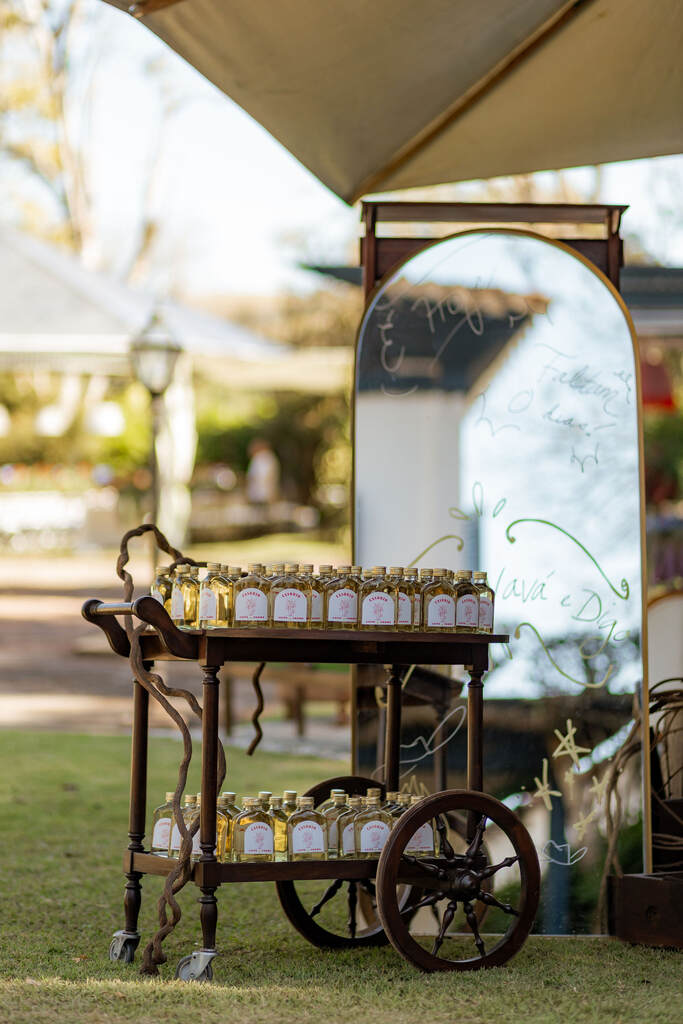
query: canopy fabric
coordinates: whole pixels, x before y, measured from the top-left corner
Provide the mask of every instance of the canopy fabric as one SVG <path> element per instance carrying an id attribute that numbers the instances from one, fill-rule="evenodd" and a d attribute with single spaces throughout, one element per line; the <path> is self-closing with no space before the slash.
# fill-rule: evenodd
<path id="1" fill-rule="evenodd" d="M 514 0 L 421 0 L 347 0 L 341 5 L 315 0 L 141 0 L 132 8 L 146 25 L 257 120 L 323 182 L 348 203 L 369 192 L 681 152 L 683 148 L 683 5 L 682 0 Z M 129 0 L 108 0 L 126 10 Z"/>

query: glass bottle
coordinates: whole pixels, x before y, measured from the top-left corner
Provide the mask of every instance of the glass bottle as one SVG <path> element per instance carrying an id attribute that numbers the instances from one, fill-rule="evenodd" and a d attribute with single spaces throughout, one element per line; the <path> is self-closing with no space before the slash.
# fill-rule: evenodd
<path id="1" fill-rule="evenodd" d="M 338 855 L 339 859 L 356 856 L 354 824 L 355 817 L 363 810 L 363 799 L 360 797 L 351 797 L 348 802 L 350 809 L 337 819 L 338 845 Z"/>
<path id="2" fill-rule="evenodd" d="M 430 857 L 435 855 L 435 845 L 434 826 L 430 820 L 421 825 L 409 839 L 404 849 L 404 853 L 419 857 Z M 422 802 L 423 797 L 415 795 L 411 798 L 410 803 L 411 807 Z"/>
<path id="3" fill-rule="evenodd" d="M 413 631 L 420 629 L 419 602 L 420 586 L 418 576 L 418 568 L 412 567 L 404 570 L 404 577 L 407 583 L 412 587 L 411 608 L 411 619 Z"/>
<path id="4" fill-rule="evenodd" d="M 233 583 L 233 625 L 238 628 L 253 628 L 266 627 L 269 621 L 268 600 L 271 584 L 261 574 L 261 568 L 259 564 L 253 563 L 249 565 L 247 575 L 241 577 Z"/>
<path id="5" fill-rule="evenodd" d="M 366 790 L 366 793 L 364 799 L 366 801 L 376 798 L 381 804 L 382 800 L 381 789 L 378 787 L 371 787 Z"/>
<path id="6" fill-rule="evenodd" d="M 326 629 L 356 629 L 358 622 L 358 593 L 359 585 L 356 577 L 352 575 L 351 566 L 341 566 L 337 577 L 333 578 L 325 585 L 324 596 L 324 623 Z"/>
<path id="7" fill-rule="evenodd" d="M 371 570 L 371 577 L 361 585 L 359 594 L 360 616 L 360 630 L 394 630 L 396 623 L 397 589 L 395 582 L 387 578 L 385 567 L 377 566 Z"/>
<path id="8" fill-rule="evenodd" d="M 334 805 L 335 797 L 342 794 L 346 795 L 344 790 L 339 788 L 334 788 L 330 790 L 329 797 L 318 806 L 317 810 L 323 814 Z"/>
<path id="9" fill-rule="evenodd" d="M 172 817 L 168 853 L 169 857 L 177 857 L 180 851 L 181 839 L 180 831 L 175 818 L 175 813 Z M 192 818 L 196 815 L 197 803 L 195 794 L 185 794 L 183 802 L 182 814 L 185 825 L 189 828 Z"/>
<path id="10" fill-rule="evenodd" d="M 424 568 L 419 570 L 419 579 L 416 585 L 415 600 L 415 615 L 416 629 L 423 630 L 422 617 L 422 594 L 424 587 L 433 581 L 433 569 L 429 568 Z"/>
<path id="11" fill-rule="evenodd" d="M 223 861 L 225 856 L 225 852 L 229 822 L 229 817 L 217 804 L 216 811 L 216 845 L 214 848 L 214 854 L 219 861 Z M 193 860 L 199 860 L 202 852 L 199 840 L 199 829 L 193 838 Z M 201 810 L 201 794 L 197 793 L 197 815 L 199 815 Z"/>
<path id="12" fill-rule="evenodd" d="M 225 628 L 229 626 L 230 602 L 231 583 L 223 574 L 219 563 L 207 563 L 207 576 L 201 581 L 199 596 L 199 627 L 203 629 Z"/>
<path id="13" fill-rule="evenodd" d="M 328 858 L 336 858 L 338 851 L 338 819 L 349 810 L 348 798 L 346 793 L 336 793 L 334 799 L 334 803 L 324 812 L 324 816 L 327 822 L 328 840 Z"/>
<path id="14" fill-rule="evenodd" d="M 291 815 L 297 808 L 297 791 L 284 790 L 283 797 L 282 808 L 287 816 Z"/>
<path id="15" fill-rule="evenodd" d="M 390 813 L 394 807 L 398 805 L 398 798 L 399 794 L 398 791 L 387 791 L 385 801 L 381 804 L 382 808 Z"/>
<path id="16" fill-rule="evenodd" d="M 218 800 L 218 808 L 227 817 L 227 824 L 224 843 L 222 860 L 228 862 L 232 860 L 233 829 L 234 821 L 240 814 L 242 810 L 235 804 L 236 794 L 231 792 L 223 792 Z"/>
<path id="17" fill-rule="evenodd" d="M 311 628 L 322 628 L 322 590 L 318 579 L 314 574 L 314 568 L 313 564 L 307 563 L 299 566 L 297 574 L 298 578 L 305 588 L 310 588 L 310 609 L 309 624 Z"/>
<path id="18" fill-rule="evenodd" d="M 173 578 L 171 597 L 171 610 L 170 614 L 173 621 L 177 626 L 184 622 L 185 606 L 185 600 L 183 590 L 183 585 L 186 579 L 189 579 L 189 565 L 185 564 L 179 564 L 176 568 Z"/>
<path id="19" fill-rule="evenodd" d="M 456 619 L 455 623 L 456 631 L 471 633 L 478 632 L 479 626 L 479 592 L 472 582 L 472 572 L 468 570 L 459 570 L 456 575 L 455 591 L 456 603 Z"/>
<path id="20" fill-rule="evenodd" d="M 270 599 L 270 619 L 273 626 L 277 628 L 292 629 L 305 629 L 309 626 L 311 610 L 311 584 L 297 575 L 299 567 L 297 563 L 286 563 L 284 574 L 271 582 Z"/>
<path id="21" fill-rule="evenodd" d="M 366 808 L 356 815 L 354 822 L 354 836 L 356 855 L 359 859 L 377 859 L 390 833 L 394 820 L 391 815 L 380 807 L 380 799 L 374 796 L 366 799 Z"/>
<path id="22" fill-rule="evenodd" d="M 283 801 L 282 797 L 272 796 L 270 802 L 270 815 L 273 821 L 274 839 L 274 857 L 275 861 L 285 861 L 288 859 L 287 852 L 287 828 L 288 816 L 282 808 Z"/>
<path id="23" fill-rule="evenodd" d="M 390 811 L 392 818 L 396 819 L 400 817 L 410 805 L 411 801 L 410 795 L 406 793 L 399 793 L 396 805 Z"/>
<path id="24" fill-rule="evenodd" d="M 414 585 L 406 576 L 403 567 L 390 567 L 388 576 L 396 583 L 397 591 L 397 615 L 396 628 L 400 631 L 413 631 L 413 607 Z"/>
<path id="25" fill-rule="evenodd" d="M 251 861 L 274 861 L 274 843 L 273 824 L 271 816 L 261 808 L 257 799 L 252 797 L 244 797 L 244 810 L 235 820 L 233 826 L 233 860 L 238 862 Z"/>
<path id="26" fill-rule="evenodd" d="M 200 583 L 199 582 L 199 566 L 190 566 L 189 571 L 189 577 L 185 576 L 181 585 L 184 598 L 184 616 L 185 620 L 184 625 L 185 628 L 197 628 L 198 624 L 199 598 Z"/>
<path id="27" fill-rule="evenodd" d="M 448 581 L 446 569 L 434 569 L 433 574 L 433 581 L 426 584 L 422 590 L 422 629 L 426 632 L 448 632 L 453 631 L 455 624 L 455 587 Z"/>
<path id="28" fill-rule="evenodd" d="M 265 577 L 272 582 L 284 573 L 285 565 L 284 563 L 271 563 L 265 567 Z"/>
<path id="29" fill-rule="evenodd" d="M 270 808 L 271 798 L 273 794 L 269 791 L 259 791 L 258 796 L 258 801 L 264 811 L 269 812 Z"/>
<path id="30" fill-rule="evenodd" d="M 173 580 L 169 568 L 164 566 L 158 566 L 155 570 L 155 578 L 150 589 L 150 593 L 160 604 L 161 603 L 170 616 L 171 610 L 171 600 L 173 585 Z"/>
<path id="31" fill-rule="evenodd" d="M 473 582 L 479 593 L 479 609 L 478 626 L 479 632 L 486 633 L 493 633 L 494 609 L 495 593 L 487 581 L 487 573 L 484 571 L 477 571 L 473 573 Z"/>
<path id="32" fill-rule="evenodd" d="M 151 854 L 168 858 L 173 808 L 172 804 L 174 792 L 165 792 L 165 802 L 154 810 L 153 817 L 151 848 Z"/>
<path id="33" fill-rule="evenodd" d="M 294 861 L 327 859 L 328 842 L 327 831 L 327 822 L 324 815 L 314 809 L 314 797 L 301 797 L 299 801 L 299 809 L 290 816 L 287 821 L 288 860 Z"/>

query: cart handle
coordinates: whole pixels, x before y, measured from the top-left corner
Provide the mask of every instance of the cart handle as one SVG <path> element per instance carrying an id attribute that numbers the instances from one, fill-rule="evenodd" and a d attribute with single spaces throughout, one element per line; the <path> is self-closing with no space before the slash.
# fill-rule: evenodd
<path id="1" fill-rule="evenodd" d="M 82 608 L 82 614 L 85 619 L 101 628 L 114 652 L 125 657 L 130 655 L 130 644 L 126 632 L 117 620 L 116 615 L 132 615 L 155 628 L 169 653 L 181 659 L 197 659 L 199 635 L 186 633 L 177 628 L 164 608 L 154 597 L 142 596 L 131 602 L 120 602 L 106 603 L 93 598 L 85 602 Z"/>

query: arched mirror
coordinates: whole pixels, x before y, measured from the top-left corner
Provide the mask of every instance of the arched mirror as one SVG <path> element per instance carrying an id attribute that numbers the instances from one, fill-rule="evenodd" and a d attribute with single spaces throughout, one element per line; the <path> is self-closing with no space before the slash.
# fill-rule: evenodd
<path id="1" fill-rule="evenodd" d="M 638 388 L 633 331 L 621 299 L 605 278 L 568 247 L 520 230 L 473 230 L 434 243 L 403 263 L 372 295 L 359 331 L 355 384 L 354 485 L 354 542 L 356 563 L 486 569 L 496 594 L 495 631 L 511 634 L 510 646 L 492 647 L 492 667 L 485 679 L 484 789 L 518 810 L 535 840 L 545 877 L 540 931 L 589 933 L 597 928 L 596 909 L 608 838 L 604 796 L 612 757 L 630 730 L 643 679 L 643 563 Z M 433 790 L 431 759 L 438 743 L 448 740 L 447 785 L 465 786 L 464 693 L 439 726 L 430 708 L 407 708 L 403 730 L 403 781 Z M 627 870 L 642 870 L 642 812 L 640 762 L 636 757 L 623 780 L 620 845 Z M 357 768 L 370 772 L 377 764 L 375 708 L 360 699 L 355 737 Z"/>

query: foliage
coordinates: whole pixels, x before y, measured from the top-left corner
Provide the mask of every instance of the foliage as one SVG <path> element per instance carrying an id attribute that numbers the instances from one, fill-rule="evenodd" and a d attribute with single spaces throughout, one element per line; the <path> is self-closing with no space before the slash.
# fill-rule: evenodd
<path id="1" fill-rule="evenodd" d="M 600 1024 L 604 1022 L 668 1024 L 679 1018 L 680 956 L 675 952 L 633 947 L 607 939 L 530 939 L 508 967 L 479 974 L 425 976 L 401 959 L 393 948 L 325 953 L 309 945 L 285 920 L 271 884 L 226 885 L 219 889 L 218 941 L 221 951 L 210 987 L 170 981 L 177 959 L 199 945 L 198 908 L 191 886 L 179 896 L 184 917 L 165 945 L 168 958 L 160 980 L 142 979 L 134 966 L 109 963 L 106 952 L 112 932 L 121 926 L 123 881 L 121 854 L 126 838 L 129 741 L 125 738 L 5 732 L 0 757 L 0 797 L 5 835 L 3 866 L 8 883 L 0 892 L 3 927 L 0 939 L 0 998 L 13 1024 L 46 1024 L 60 1018 L 72 1024 L 117 1024 L 124 1021 L 146 1024 L 189 1018 L 211 1024 L 237 1018 L 245 1024 L 361 1019 L 380 1024 L 411 1024 L 416 1021 L 516 1024 L 521 1020 L 534 1024 L 561 1020 L 565 1024 Z M 299 787 L 346 770 L 338 763 L 257 753 L 253 761 L 236 751 L 229 751 L 230 788 L 253 790 L 270 778 Z M 172 784 L 181 748 L 174 740 L 152 739 L 149 794 L 152 800 Z M 145 939 L 154 930 L 159 879 L 144 879 L 141 926 Z M 199 786 L 198 765 L 192 762 L 191 787 Z"/>

